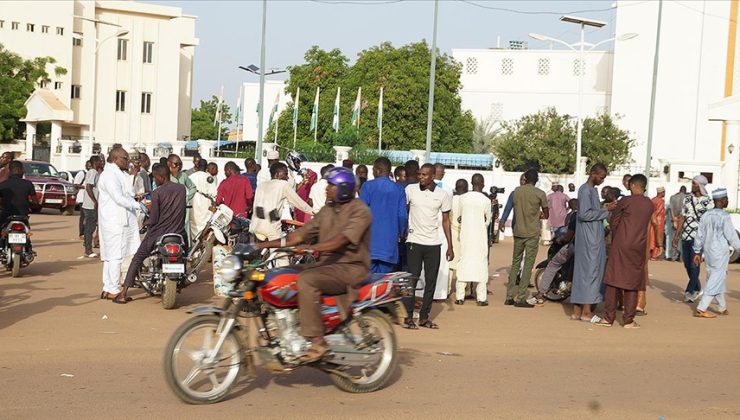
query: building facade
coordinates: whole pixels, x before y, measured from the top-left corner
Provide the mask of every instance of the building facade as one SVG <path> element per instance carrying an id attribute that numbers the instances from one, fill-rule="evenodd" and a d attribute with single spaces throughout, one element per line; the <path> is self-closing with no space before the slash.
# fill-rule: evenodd
<path id="1" fill-rule="evenodd" d="M 258 82 L 248 82 L 243 83 L 242 108 L 240 140 L 256 142 L 258 135 L 259 113 L 258 115 L 259 94 L 260 86 Z M 264 99 L 265 108 L 263 114 L 263 134 L 266 134 L 269 128 L 269 117 L 277 100 L 278 107 L 276 116 L 273 119 L 273 125 L 282 111 L 286 109 L 288 104 L 292 103 L 292 99 L 289 94 L 285 93 L 287 82 L 280 80 L 265 80 Z M 265 139 L 264 142 L 272 142 L 272 139 Z M 315 94 L 301 92 L 301 95 L 307 94 L 310 95 Z"/>
<path id="2" fill-rule="evenodd" d="M 104 149 L 115 143 L 146 149 L 160 143 L 187 139 L 190 134 L 191 104 L 194 50 L 199 41 L 195 36 L 195 17 L 184 15 L 180 8 L 139 3 L 131 1 L 104 1 L 67 0 L 34 2 L 31 8 L 26 1 L 5 1 L 0 9 L 0 42 L 9 50 L 27 59 L 49 55 L 57 61 L 48 68 L 51 82 L 38 88 L 27 102 L 27 156 L 31 157 L 37 125 L 51 123 L 50 145 L 52 162 L 70 147 L 85 159 L 92 153 L 94 142 Z M 66 74 L 55 74 L 55 66 L 65 68 Z"/>

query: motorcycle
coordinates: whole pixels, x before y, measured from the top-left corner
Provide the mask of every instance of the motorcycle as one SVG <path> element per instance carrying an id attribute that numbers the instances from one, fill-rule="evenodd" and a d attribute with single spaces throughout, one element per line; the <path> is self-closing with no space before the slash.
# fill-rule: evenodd
<path id="1" fill-rule="evenodd" d="M 30 230 L 27 224 L 27 218 L 24 216 L 11 216 L 1 230 L 3 242 L 0 254 L 0 261 L 11 273 L 12 277 L 18 277 L 20 274 L 20 268 L 28 266 L 33 260 L 36 253 L 31 250 L 30 243 Z"/>
<path id="2" fill-rule="evenodd" d="M 233 285 L 222 305 L 197 308 L 191 312 L 196 315 L 183 323 L 173 334 L 166 347 L 164 365 L 166 381 L 171 389 L 182 401 L 193 404 L 217 403 L 227 397 L 245 367 L 253 378 L 257 363 L 277 373 L 287 373 L 305 365 L 329 373 L 333 382 L 339 389 L 353 393 L 373 392 L 386 384 L 395 370 L 398 360 L 396 339 L 390 318 L 395 317 L 395 301 L 412 294 L 411 274 L 405 273 L 371 275 L 361 283 L 346 319 L 341 316 L 337 296 L 322 296 L 322 316 L 330 351 L 321 361 L 304 365 L 300 360 L 311 344 L 299 334 L 296 270 L 288 267 L 264 271 L 272 259 L 294 254 L 289 247 L 255 256 L 239 247 L 224 262 L 221 274 Z"/>
<path id="3" fill-rule="evenodd" d="M 165 309 L 171 309 L 175 306 L 177 293 L 192 282 L 186 275 L 185 265 L 185 242 L 182 236 L 178 234 L 164 234 L 156 243 L 155 247 L 140 268 L 137 279 L 135 284 L 145 290 L 150 296 L 157 295 L 162 295 L 162 304 Z"/>
<path id="4" fill-rule="evenodd" d="M 565 300 L 570 296 L 572 285 L 573 263 L 573 258 L 570 258 L 557 272 L 544 295 L 548 300 L 557 302 Z M 534 285 L 538 285 L 541 278 L 550 261 L 564 245 L 557 242 L 553 241 L 548 249 L 548 258 L 537 265 L 534 275 Z M 573 246 L 572 244 L 567 246 Z"/>

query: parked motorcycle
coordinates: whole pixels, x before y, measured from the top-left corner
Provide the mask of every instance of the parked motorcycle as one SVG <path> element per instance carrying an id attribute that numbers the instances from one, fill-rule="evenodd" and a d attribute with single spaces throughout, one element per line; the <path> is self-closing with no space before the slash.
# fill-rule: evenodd
<path id="1" fill-rule="evenodd" d="M 323 296 L 322 301 L 322 316 L 331 352 L 319 362 L 304 365 L 299 361 L 311 344 L 299 332 L 298 291 L 296 283 L 297 271 L 289 267 L 263 271 L 273 259 L 292 254 L 291 248 L 282 248 L 258 256 L 239 247 L 229 256 L 222 267 L 222 274 L 233 286 L 221 306 L 201 307 L 191 311 L 196 315 L 184 323 L 174 332 L 166 347 L 164 365 L 166 381 L 174 393 L 183 401 L 193 404 L 215 403 L 224 399 L 235 384 L 243 367 L 254 377 L 257 363 L 275 372 L 286 373 L 302 366 L 309 366 L 328 373 L 336 386 L 345 391 L 355 393 L 373 392 L 386 384 L 395 370 L 397 363 L 397 344 L 391 321 L 395 314 L 395 302 L 403 296 L 411 295 L 411 274 L 405 273 L 371 275 L 361 284 L 349 316 L 343 320 L 335 296 Z"/>
<path id="2" fill-rule="evenodd" d="M 184 238 L 178 234 L 165 234 L 158 240 L 154 249 L 141 266 L 135 285 L 141 287 L 150 295 L 162 295 L 162 304 L 165 309 L 171 309 L 175 306 L 177 293 L 192 282 L 186 275 L 185 244 Z"/>
<path id="3" fill-rule="evenodd" d="M 572 285 L 573 263 L 573 258 L 564 264 L 556 274 L 543 297 L 551 301 L 562 301 L 566 299 L 570 296 Z M 537 265 L 534 275 L 534 280 L 535 288 L 539 283 L 539 281 L 544 274 L 546 268 L 550 261 L 564 245 L 558 243 L 554 240 L 548 248 L 548 258 Z"/>
<path id="4" fill-rule="evenodd" d="M 0 252 L 0 261 L 11 273 L 12 277 L 18 277 L 20 274 L 20 268 L 28 266 L 33 260 L 36 254 L 31 249 L 29 228 L 27 224 L 27 218 L 24 216 L 11 216 L 0 231 L 2 236 L 2 246 Z"/>

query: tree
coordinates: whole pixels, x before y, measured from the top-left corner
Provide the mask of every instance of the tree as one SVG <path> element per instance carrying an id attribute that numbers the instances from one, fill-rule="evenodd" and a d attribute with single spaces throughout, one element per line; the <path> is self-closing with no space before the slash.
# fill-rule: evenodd
<path id="1" fill-rule="evenodd" d="M 575 172 L 576 148 L 576 130 L 575 123 L 568 115 L 560 115 L 553 107 L 543 111 L 522 117 L 518 120 L 504 123 L 502 129 L 503 133 L 494 141 L 493 149 L 506 171 L 522 171 L 534 163 L 538 164 L 542 172 L 560 174 Z M 588 164 L 603 163 L 609 170 L 629 162 L 630 150 L 634 143 L 625 130 L 620 129 L 609 115 L 601 114 L 593 118 L 585 118 L 582 136 L 582 155 L 588 157 Z"/>
<path id="2" fill-rule="evenodd" d="M 383 149 L 409 150 L 425 148 L 428 93 L 430 50 L 425 41 L 396 48 L 387 42 L 360 52 L 356 64 L 349 66 L 349 60 L 337 49 L 325 51 L 314 45 L 305 55 L 305 64 L 289 67 L 290 75 L 286 91 L 294 98 L 298 86 L 301 90 L 298 120 L 298 139 L 313 139 L 313 132 L 308 127 L 317 86 L 321 88 L 317 136 L 320 142 L 356 147 L 377 148 L 378 133 L 377 116 L 380 86 L 384 87 L 383 132 Z M 461 66 L 445 54 L 439 54 L 437 62 L 432 146 L 435 151 L 470 151 L 474 122 L 471 113 L 461 111 L 459 94 Z M 292 145 L 293 132 L 292 119 L 293 109 L 291 105 L 280 114 L 278 143 Z M 331 127 L 333 106 L 337 88 L 341 86 L 340 113 L 340 131 L 336 134 Z M 359 87 L 362 87 L 361 115 L 359 128 L 351 125 L 351 112 Z M 274 134 L 272 126 L 268 138 Z"/>
<path id="3" fill-rule="evenodd" d="M 474 130 L 472 136 L 472 153 L 489 153 L 493 152 L 493 149 L 496 138 L 501 132 L 501 128 L 498 123 L 491 118 L 480 120 L 475 120 Z"/>
<path id="4" fill-rule="evenodd" d="M 218 131 L 218 122 L 214 123 L 219 100 L 215 95 L 208 101 L 200 100 L 200 107 L 192 109 L 191 118 L 191 139 L 201 139 L 216 140 L 219 138 Z M 232 121 L 232 117 L 228 105 L 224 102 L 221 107 L 221 121 L 222 130 L 220 138 L 224 139 L 228 138 L 228 126 Z"/>
<path id="5" fill-rule="evenodd" d="M 7 49 L 0 43 L 0 140 L 5 143 L 21 137 L 25 127 L 19 120 L 25 117 L 27 112 L 24 103 L 39 84 L 51 82 L 46 66 L 56 63 L 54 57 L 39 57 L 27 60 Z M 54 66 L 54 73 L 58 76 L 66 74 L 67 70 L 59 66 Z"/>

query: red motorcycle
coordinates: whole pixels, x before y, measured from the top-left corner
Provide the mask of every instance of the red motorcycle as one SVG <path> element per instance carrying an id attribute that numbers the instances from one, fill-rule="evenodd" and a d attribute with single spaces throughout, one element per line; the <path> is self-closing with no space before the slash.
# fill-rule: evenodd
<path id="1" fill-rule="evenodd" d="M 278 373 L 290 372 L 301 366 L 308 366 L 328 373 L 337 387 L 352 394 L 378 391 L 390 378 L 397 367 L 397 345 L 391 319 L 395 318 L 395 301 L 412 293 L 411 273 L 372 274 L 361 283 L 347 317 L 343 317 L 337 302 L 338 296 L 323 296 L 322 313 L 327 342 L 332 349 L 321 361 L 304 365 L 300 361 L 311 343 L 299 334 L 297 270 L 287 267 L 263 271 L 276 258 L 292 254 L 292 248 L 282 248 L 260 254 L 239 246 L 222 264 L 221 274 L 233 287 L 221 307 L 212 306 L 196 308 L 193 312 L 196 316 L 186 321 L 175 331 L 166 347 L 164 365 L 166 380 L 173 392 L 184 402 L 195 404 L 215 403 L 224 399 L 236 383 L 243 366 L 253 378 L 258 364 Z"/>

